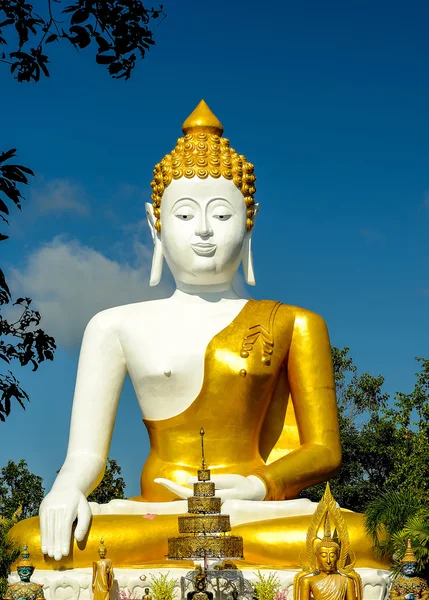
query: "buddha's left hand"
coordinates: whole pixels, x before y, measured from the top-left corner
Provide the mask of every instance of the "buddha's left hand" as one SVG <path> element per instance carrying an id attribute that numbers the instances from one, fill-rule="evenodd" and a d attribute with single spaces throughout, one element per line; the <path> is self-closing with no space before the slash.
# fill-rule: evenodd
<path id="1" fill-rule="evenodd" d="M 252 475 L 247 477 L 233 474 L 225 474 L 211 477 L 211 481 L 215 482 L 216 491 L 216 495 L 221 498 L 223 502 L 230 499 L 243 500 L 252 500 L 259 501 L 264 500 L 267 492 L 263 481 L 257 477 Z M 181 498 L 188 498 L 193 495 L 193 490 L 189 487 L 184 486 L 165 478 L 158 478 L 153 481 L 162 485 Z M 197 480 L 193 479 L 188 482 L 190 485 Z"/>

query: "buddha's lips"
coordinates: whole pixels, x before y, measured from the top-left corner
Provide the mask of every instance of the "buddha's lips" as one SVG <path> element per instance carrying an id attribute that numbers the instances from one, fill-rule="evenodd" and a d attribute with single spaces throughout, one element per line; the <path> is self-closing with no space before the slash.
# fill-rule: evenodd
<path id="1" fill-rule="evenodd" d="M 191 246 L 195 253 L 200 256 L 212 256 L 216 253 L 217 246 L 216 244 L 204 243 L 199 243 L 195 244 L 191 244 Z"/>

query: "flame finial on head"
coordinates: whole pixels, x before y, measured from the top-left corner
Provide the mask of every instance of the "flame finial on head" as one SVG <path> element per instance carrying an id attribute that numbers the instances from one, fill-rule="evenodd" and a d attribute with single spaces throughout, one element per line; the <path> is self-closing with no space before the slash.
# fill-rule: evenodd
<path id="1" fill-rule="evenodd" d="M 222 136 L 223 132 L 223 127 L 221 123 L 211 110 L 205 101 L 203 99 L 185 121 L 182 126 L 182 131 L 184 135 L 191 133 L 210 133 L 215 135 Z"/>

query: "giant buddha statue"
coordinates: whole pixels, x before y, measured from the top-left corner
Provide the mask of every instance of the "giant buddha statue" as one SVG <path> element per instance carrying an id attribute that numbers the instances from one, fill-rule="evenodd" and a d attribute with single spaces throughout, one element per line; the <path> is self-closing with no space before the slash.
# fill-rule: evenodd
<path id="1" fill-rule="evenodd" d="M 154 167 L 152 203 L 145 206 L 154 246 L 150 285 L 160 282 L 164 260 L 168 265 L 178 287 L 171 297 L 116 307 L 97 314 L 85 329 L 78 367 L 67 456 L 51 490 L 40 505 L 40 518 L 26 519 L 13 528 L 12 537 L 31 546 L 35 565 L 43 569 L 90 567 L 102 535 L 116 568 L 140 566 L 166 558 L 168 537 L 176 533 L 177 515 L 187 511 L 186 500 L 192 493 L 191 480 L 199 466 L 198 433 L 203 426 L 209 450 L 207 462 L 226 513 L 231 514 L 232 533 L 243 537 L 245 559 L 252 564 L 297 568 L 308 525 L 317 504 L 296 497 L 302 489 L 334 477 L 342 461 L 329 336 L 324 319 L 308 310 L 270 300 L 243 299 L 234 291 L 232 282 L 241 262 L 246 283 L 255 285 L 252 255 L 252 237 L 259 205 L 255 203 L 255 166 L 231 147 L 220 123 L 203 100 L 185 122 L 175 148 Z M 101 506 L 86 500 L 103 478 L 121 389 L 127 372 L 130 376 L 150 439 L 150 453 L 141 473 L 141 495 L 127 500 L 115 500 Z M 373 556 L 360 514 L 345 511 L 344 515 L 359 566 L 382 568 L 386 565 Z M 279 270 L 286 270 L 283 256 L 278 258 Z"/>

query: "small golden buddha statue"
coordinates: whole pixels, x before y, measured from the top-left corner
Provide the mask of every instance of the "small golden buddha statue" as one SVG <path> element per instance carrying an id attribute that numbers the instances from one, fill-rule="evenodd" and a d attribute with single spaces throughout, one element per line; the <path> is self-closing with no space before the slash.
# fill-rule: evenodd
<path id="1" fill-rule="evenodd" d="M 30 580 L 35 568 L 30 559 L 30 555 L 28 551 L 28 547 L 24 545 L 20 561 L 16 566 L 18 574 L 20 578 L 20 582 L 8 585 L 4 600 L 41 600 L 45 598 L 42 585 L 30 581 Z"/>
<path id="2" fill-rule="evenodd" d="M 407 548 L 404 556 L 401 561 L 402 569 L 402 574 L 397 577 L 393 582 L 389 594 L 390 600 L 429 600 L 429 587 L 425 579 L 415 576 L 417 564 L 417 560 L 412 549 L 411 540 L 408 538 Z"/>
<path id="3" fill-rule="evenodd" d="M 362 600 L 362 583 L 360 577 L 353 569 L 354 560 L 351 560 L 349 549 L 349 539 L 346 525 L 341 512 L 331 494 L 328 483 L 325 493 L 314 515 L 307 534 L 307 554 L 308 564 L 295 576 L 294 585 L 294 600 L 301 600 Z M 335 525 L 339 539 L 338 543 L 331 535 L 330 518 Z M 318 538 L 318 531 L 322 521 L 324 525 L 324 534 L 322 539 Z"/>
<path id="4" fill-rule="evenodd" d="M 93 562 L 93 575 L 92 582 L 93 600 L 109 600 L 109 595 L 114 583 L 114 574 L 111 560 L 106 558 L 107 550 L 103 538 L 101 538 L 98 552 L 100 560 Z"/>
<path id="5" fill-rule="evenodd" d="M 194 581 L 195 590 L 187 593 L 187 600 L 213 600 L 213 593 L 206 590 L 207 585 L 207 581 L 206 576 L 200 566 L 199 570 L 196 575 Z"/>
<path id="6" fill-rule="evenodd" d="M 153 600 L 153 598 L 151 594 L 150 595 L 150 590 L 147 586 L 144 590 L 144 594 L 142 600 Z"/>

